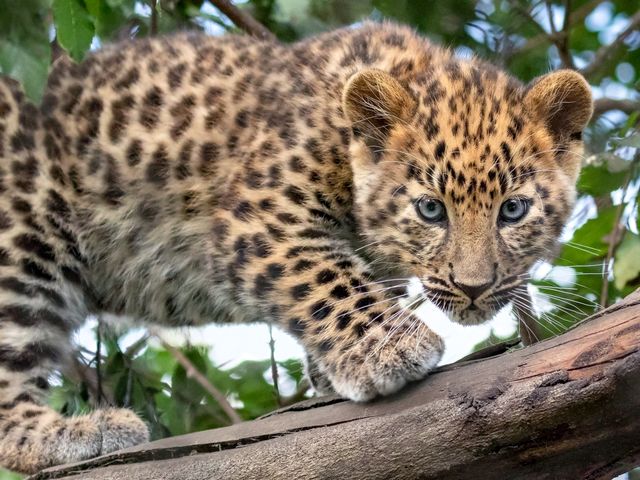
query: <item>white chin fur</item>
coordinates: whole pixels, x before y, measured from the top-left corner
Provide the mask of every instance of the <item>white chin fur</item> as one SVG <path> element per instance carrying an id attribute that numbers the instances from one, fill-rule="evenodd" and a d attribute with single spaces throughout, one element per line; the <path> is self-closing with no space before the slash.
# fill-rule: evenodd
<path id="1" fill-rule="evenodd" d="M 449 317 L 424 295 L 425 291 L 423 285 L 417 277 L 411 278 L 407 289 L 410 297 L 405 303 L 411 303 L 411 299 L 421 295 L 425 300 L 423 304 L 416 310 L 415 314 L 427 327 L 439 336 L 444 339 L 450 335 L 453 327 L 460 325 L 452 321 Z"/>

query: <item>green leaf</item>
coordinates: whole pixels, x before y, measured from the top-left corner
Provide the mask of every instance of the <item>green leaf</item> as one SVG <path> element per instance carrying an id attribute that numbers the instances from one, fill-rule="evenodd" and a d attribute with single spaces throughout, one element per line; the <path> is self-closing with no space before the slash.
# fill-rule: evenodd
<path id="1" fill-rule="evenodd" d="M 53 0 L 53 10 L 58 42 L 70 55 L 75 61 L 81 61 L 90 46 L 95 32 L 94 24 L 92 23 L 91 18 L 84 4 L 81 0 Z"/>
<path id="2" fill-rule="evenodd" d="M 613 267 L 614 277 L 614 283 L 617 289 L 622 289 L 629 281 L 634 279 L 640 275 L 640 237 L 628 231 L 617 250 L 615 258 L 615 262 Z"/>
<path id="3" fill-rule="evenodd" d="M 38 0 L 23 0 L 18 7 L 12 0 L 0 0 L 0 55 L 0 73 L 10 76 L 21 82 L 27 96 L 36 102 L 40 102 L 46 81 L 50 60 L 50 50 L 47 18 L 48 10 L 46 1 Z"/>
<path id="4" fill-rule="evenodd" d="M 96 35 L 103 40 L 108 40 L 115 35 L 121 33 L 122 29 L 127 27 L 130 17 L 134 15 L 135 1 L 131 0 L 112 2 L 101 0 L 85 0 L 85 4 L 94 24 Z"/>
<path id="5" fill-rule="evenodd" d="M 154 348 L 147 348 L 143 354 L 137 359 L 145 368 L 159 376 L 173 371 L 176 365 L 176 359 L 167 351 Z"/>
<path id="6" fill-rule="evenodd" d="M 290 359 L 278 362 L 278 364 L 284 368 L 289 376 L 295 381 L 297 386 L 304 377 L 304 367 L 301 361 L 296 359 Z"/>
<path id="7" fill-rule="evenodd" d="M 19 480 L 23 478 L 22 476 L 16 473 L 11 472 L 7 470 L 0 468 L 0 480 Z"/>
<path id="8" fill-rule="evenodd" d="M 235 382 L 235 392 L 238 398 L 243 404 L 243 408 L 239 410 L 245 418 L 255 418 L 277 408 L 277 403 L 274 394 L 273 387 L 265 378 L 265 373 L 270 370 L 271 364 L 269 360 L 262 361 L 245 361 L 230 369 L 231 378 L 236 377 L 241 379 Z"/>
<path id="9" fill-rule="evenodd" d="M 602 164 L 594 164 L 588 165 L 582 168 L 578 183 L 578 190 L 582 193 L 598 197 L 612 192 L 622 187 L 625 178 L 627 174 L 625 170 L 619 171 L 619 168 L 626 166 L 627 170 L 630 163 L 625 161 L 626 165 L 621 165 L 612 158 L 603 160 Z"/>
<path id="10" fill-rule="evenodd" d="M 200 384 L 195 380 L 187 375 L 186 371 L 182 365 L 177 365 L 174 370 L 171 383 L 172 389 L 180 392 L 180 394 L 191 400 L 193 404 L 199 403 L 207 394 Z M 210 363 L 205 349 L 194 347 L 186 347 L 182 349 L 184 354 L 199 372 L 206 376 Z"/>
<path id="11" fill-rule="evenodd" d="M 613 229 L 617 212 L 617 206 L 613 206 L 598 212 L 598 217 L 589 220 L 583 225 L 575 231 L 571 241 L 564 245 L 562 250 L 555 263 L 557 266 L 569 266 L 591 264 L 594 259 L 600 259 L 604 257 L 608 250 L 608 244 L 606 241 L 606 237 Z"/>

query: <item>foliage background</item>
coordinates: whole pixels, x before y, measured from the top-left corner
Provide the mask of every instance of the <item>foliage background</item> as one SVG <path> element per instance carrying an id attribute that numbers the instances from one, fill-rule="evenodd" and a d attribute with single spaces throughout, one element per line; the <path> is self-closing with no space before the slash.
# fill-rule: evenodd
<path id="1" fill-rule="evenodd" d="M 541 264 L 533 273 L 531 290 L 541 320 L 531 327 L 539 339 L 562 332 L 592 312 L 619 299 L 640 286 L 640 249 L 638 195 L 640 180 L 640 135 L 637 131 L 640 115 L 640 13 L 637 0 L 594 1 L 456 0 L 251 0 L 235 4 L 252 14 L 282 41 L 289 42 L 318 32 L 370 18 L 378 20 L 388 18 L 407 23 L 437 41 L 452 48 L 462 57 L 475 53 L 504 67 L 525 82 L 556 67 L 579 68 L 593 86 L 597 112 L 585 136 L 588 150 L 579 184 L 581 198 L 565 235 L 565 245 L 553 265 Z M 100 321 L 95 331 L 96 344 L 82 346 L 75 369 L 56 379 L 51 405 L 70 415 L 107 403 L 134 408 L 150 423 L 154 438 L 229 425 L 235 415 L 246 421 L 309 395 L 299 359 L 277 362 L 273 358 L 226 365 L 214 364 L 208 348 L 185 345 L 178 350 L 165 343 L 158 332 L 146 332 L 139 341 L 125 345 L 126 331 L 114 332 Z M 208 0 L 0 0 L 0 72 L 18 79 L 31 99 L 39 101 L 51 61 L 66 53 L 78 61 L 102 43 L 187 29 L 200 29 L 214 35 L 240 31 Z M 293 394 L 287 398 L 278 392 L 283 381 L 288 384 Z M 501 340 L 494 333 L 477 347 Z M 0 480 L 17 478 L 12 473 L 0 471 Z M 217 401 L 211 391 L 222 393 L 226 401 Z M 193 373 L 194 369 L 202 374 L 200 384 Z M 236 411 L 231 416 L 222 403 Z M 629 472 L 630 478 L 640 478 L 639 473 Z"/>

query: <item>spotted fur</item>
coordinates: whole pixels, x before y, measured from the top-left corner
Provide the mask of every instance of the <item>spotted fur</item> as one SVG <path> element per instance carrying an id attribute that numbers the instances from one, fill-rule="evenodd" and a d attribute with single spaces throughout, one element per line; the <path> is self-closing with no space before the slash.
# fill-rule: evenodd
<path id="1" fill-rule="evenodd" d="M 24 100 L 21 92 L 7 79 L 0 87 L 0 464 L 28 473 L 53 464 L 84 459 L 147 439 L 145 424 L 125 410 L 101 410 L 87 416 L 64 418 L 43 405 L 49 372 L 69 358 L 69 335 L 91 313 L 106 312 L 162 325 L 185 326 L 212 322 L 274 321 L 300 340 L 308 352 L 310 376 L 321 387 L 358 401 L 394 392 L 409 381 L 421 378 L 438 362 L 443 348 L 441 339 L 397 304 L 405 285 L 392 279 L 419 276 L 428 297 L 462 323 L 480 323 L 507 302 L 534 260 L 551 255 L 574 198 L 581 148 L 580 133 L 592 113 L 588 84 L 576 72 L 555 72 L 526 87 L 485 62 L 459 60 L 402 26 L 366 24 L 284 46 L 240 36 L 214 38 L 194 34 L 139 40 L 105 48 L 78 65 L 62 58 L 53 69 L 40 111 Z M 525 199 L 530 212 L 517 223 L 503 223 L 498 215 L 503 201 L 515 197 Z M 417 206 L 424 197 L 437 200 L 447 210 L 444 220 L 430 222 L 420 217 Z"/>

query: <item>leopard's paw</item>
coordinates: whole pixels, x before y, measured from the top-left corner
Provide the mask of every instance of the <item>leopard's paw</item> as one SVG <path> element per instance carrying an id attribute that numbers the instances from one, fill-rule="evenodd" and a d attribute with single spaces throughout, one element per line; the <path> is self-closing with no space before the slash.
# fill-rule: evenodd
<path id="1" fill-rule="evenodd" d="M 148 441 L 148 428 L 131 410 L 121 409 L 110 409 L 98 410 L 89 414 L 70 417 L 63 417 L 51 408 L 34 404 L 30 402 L 23 402 L 4 412 L 0 417 L 0 429 L 6 434 L 0 437 L 0 464 L 10 469 L 25 473 L 34 473 L 46 468 L 56 465 L 81 461 Z"/>
<path id="2" fill-rule="evenodd" d="M 321 396 L 332 395 L 336 393 L 332 386 L 331 382 L 324 372 L 320 363 L 316 361 L 313 357 L 307 354 L 305 361 L 305 373 L 314 391 Z"/>
<path id="3" fill-rule="evenodd" d="M 91 421 L 94 422 L 101 432 L 101 449 L 100 454 L 105 454 L 147 442 L 149 439 L 149 431 L 147 426 L 132 410 L 124 409 L 111 408 L 98 410 L 90 414 Z"/>
<path id="4" fill-rule="evenodd" d="M 373 327 L 361 338 L 356 340 L 352 346 L 335 358 L 327 358 L 326 367 L 326 374 L 330 380 L 335 391 L 340 395 L 355 401 L 367 401 L 379 396 L 393 394 L 409 382 L 423 378 L 438 364 L 444 349 L 443 340 L 425 325 L 421 323 L 411 328 L 384 328 L 380 326 Z"/>

